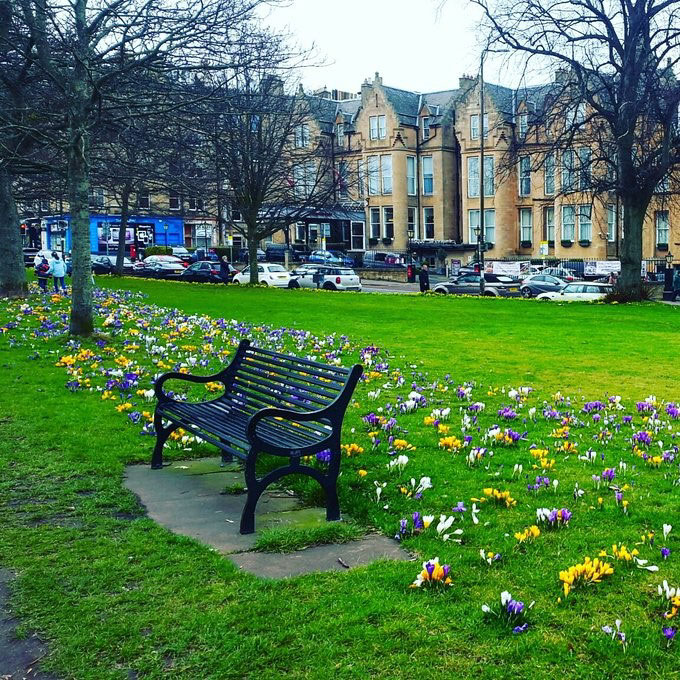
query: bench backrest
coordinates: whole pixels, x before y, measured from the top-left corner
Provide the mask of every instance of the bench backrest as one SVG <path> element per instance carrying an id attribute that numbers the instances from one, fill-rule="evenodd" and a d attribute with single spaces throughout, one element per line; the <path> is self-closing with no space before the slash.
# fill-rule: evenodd
<path id="1" fill-rule="evenodd" d="M 332 405 L 352 383 L 344 403 L 337 405 L 343 414 L 352 390 L 361 372 L 361 367 L 348 368 L 328 365 L 251 346 L 248 340 L 243 340 L 231 365 L 225 370 L 226 398 L 233 402 L 242 400 L 243 407 L 252 412 L 270 406 L 299 411 L 316 411 Z"/>

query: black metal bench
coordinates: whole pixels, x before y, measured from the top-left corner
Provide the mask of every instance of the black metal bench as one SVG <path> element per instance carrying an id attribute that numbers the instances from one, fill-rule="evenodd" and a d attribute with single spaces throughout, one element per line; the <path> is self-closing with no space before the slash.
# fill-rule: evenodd
<path id="1" fill-rule="evenodd" d="M 228 462 L 235 456 L 245 461 L 245 478 L 248 495 L 241 519 L 240 530 L 242 534 L 253 533 L 255 507 L 261 494 L 271 483 L 288 474 L 305 474 L 317 480 L 325 490 L 327 520 L 340 520 L 340 513 L 336 487 L 341 457 L 341 428 L 346 409 L 362 370 L 360 364 L 349 368 L 328 365 L 251 346 L 248 340 L 243 340 L 229 366 L 216 375 L 200 376 L 173 372 L 162 375 L 155 383 L 157 403 L 154 415 L 156 442 L 151 464 L 152 469 L 163 468 L 163 447 L 171 432 L 180 427 L 221 448 L 223 461 Z M 163 391 L 165 381 L 177 379 L 198 383 L 219 382 L 224 385 L 224 393 L 215 399 L 203 402 L 177 401 Z M 257 455 L 261 452 L 288 457 L 290 462 L 258 479 L 255 471 Z M 302 457 L 315 455 L 326 450 L 330 452 L 327 472 L 301 463 Z"/>

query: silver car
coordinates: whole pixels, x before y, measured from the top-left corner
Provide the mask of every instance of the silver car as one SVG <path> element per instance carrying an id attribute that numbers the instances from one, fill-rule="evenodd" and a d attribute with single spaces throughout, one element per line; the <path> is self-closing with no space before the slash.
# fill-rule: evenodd
<path id="1" fill-rule="evenodd" d="M 320 288 L 326 290 L 357 291 L 362 291 L 360 279 L 353 269 L 345 267 L 329 267 L 306 265 L 307 266 L 297 268 L 291 272 L 291 280 L 289 284 L 289 288 Z"/>

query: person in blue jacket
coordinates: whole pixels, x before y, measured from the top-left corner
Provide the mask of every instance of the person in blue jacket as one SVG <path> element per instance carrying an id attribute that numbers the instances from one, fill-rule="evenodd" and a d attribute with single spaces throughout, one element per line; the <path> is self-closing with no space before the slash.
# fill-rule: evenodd
<path id="1" fill-rule="evenodd" d="M 52 252 L 51 255 L 50 268 L 48 273 L 52 275 L 54 283 L 54 288 L 55 292 L 59 292 L 61 285 L 61 290 L 66 294 L 67 290 L 64 279 L 66 272 L 66 266 L 64 261 L 62 260 L 57 252 Z"/>

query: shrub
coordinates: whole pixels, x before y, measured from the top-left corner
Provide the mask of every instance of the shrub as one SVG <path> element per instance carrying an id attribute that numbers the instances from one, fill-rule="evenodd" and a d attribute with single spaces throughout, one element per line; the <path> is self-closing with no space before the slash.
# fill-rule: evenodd
<path id="1" fill-rule="evenodd" d="M 156 245 L 147 247 L 144 252 L 144 256 L 147 257 L 153 255 L 172 255 L 172 247 L 168 246 L 160 246 Z"/>
<path id="2" fill-rule="evenodd" d="M 641 282 L 639 286 L 627 287 L 617 284 L 605 297 L 603 301 L 606 303 L 625 303 L 645 301 L 650 301 L 656 298 L 656 285 Z"/>

